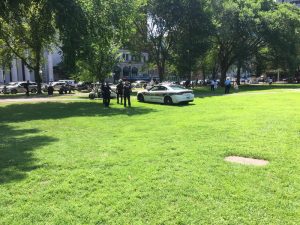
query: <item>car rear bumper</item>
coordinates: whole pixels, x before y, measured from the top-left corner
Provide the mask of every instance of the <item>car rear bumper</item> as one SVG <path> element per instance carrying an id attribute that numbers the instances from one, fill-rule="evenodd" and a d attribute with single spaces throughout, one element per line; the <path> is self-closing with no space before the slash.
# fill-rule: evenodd
<path id="1" fill-rule="evenodd" d="M 173 103 L 189 102 L 193 102 L 194 100 L 194 94 L 189 94 L 185 95 L 173 95 L 172 97 Z"/>

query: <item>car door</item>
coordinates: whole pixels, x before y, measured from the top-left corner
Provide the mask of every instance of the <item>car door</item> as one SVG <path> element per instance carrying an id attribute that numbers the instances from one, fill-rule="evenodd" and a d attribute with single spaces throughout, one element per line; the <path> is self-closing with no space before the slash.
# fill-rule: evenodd
<path id="1" fill-rule="evenodd" d="M 26 83 L 19 83 L 17 87 L 17 89 L 18 93 L 22 93 L 26 92 L 25 84 L 26 85 L 28 84 Z"/>
<path id="2" fill-rule="evenodd" d="M 159 86 L 159 91 L 157 93 L 157 102 L 162 103 L 164 103 L 164 98 L 166 95 L 168 90 L 167 88 L 163 86 Z"/>
<path id="3" fill-rule="evenodd" d="M 156 97 L 158 90 L 159 92 L 159 86 L 154 86 L 154 87 L 150 89 L 147 93 L 145 93 L 144 97 L 145 101 L 154 102 L 158 101 L 157 100 L 156 98 L 158 97 Z"/>
<path id="4" fill-rule="evenodd" d="M 162 86 L 156 86 L 156 87 L 150 90 L 151 101 L 154 102 L 161 103 L 165 100 L 163 100 L 164 96 L 164 92 L 168 89 L 166 87 Z"/>

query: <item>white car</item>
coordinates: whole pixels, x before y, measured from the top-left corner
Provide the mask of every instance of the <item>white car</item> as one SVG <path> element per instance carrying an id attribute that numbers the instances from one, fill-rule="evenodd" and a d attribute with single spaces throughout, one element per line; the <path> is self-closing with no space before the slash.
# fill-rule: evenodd
<path id="1" fill-rule="evenodd" d="M 147 85 L 147 81 L 141 80 L 137 80 L 139 81 L 134 81 L 136 82 L 132 83 L 132 87 L 137 88 L 143 88 L 146 83 Z"/>
<path id="2" fill-rule="evenodd" d="M 176 85 L 170 84 L 172 85 L 157 85 L 148 90 L 138 91 L 137 96 L 138 101 L 143 102 L 151 102 L 168 104 L 169 105 L 179 103 L 186 103 L 193 102 L 194 100 L 194 95 L 192 90 L 186 89 L 182 86 Z"/>
<path id="3" fill-rule="evenodd" d="M 67 85 L 67 83 L 66 82 L 62 82 L 58 81 L 59 82 L 53 82 L 49 84 L 54 88 L 54 91 L 60 91 L 60 90 L 62 87 Z"/>

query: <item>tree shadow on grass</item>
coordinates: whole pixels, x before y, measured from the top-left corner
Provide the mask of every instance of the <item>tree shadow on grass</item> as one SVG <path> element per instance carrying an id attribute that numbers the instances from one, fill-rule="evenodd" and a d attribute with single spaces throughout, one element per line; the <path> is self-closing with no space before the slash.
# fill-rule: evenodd
<path id="1" fill-rule="evenodd" d="M 2 123 L 17 122 L 22 122 L 35 120 L 58 119 L 83 116 L 87 117 L 108 116 L 108 117 L 113 116 L 125 115 L 130 117 L 133 116 L 155 112 L 157 110 L 146 108 L 140 108 L 136 107 L 126 108 L 104 108 L 102 103 L 96 102 L 42 102 L 44 103 L 26 104 L 11 104 L 1 107 L 0 108 L 1 121 Z"/>
<path id="2" fill-rule="evenodd" d="M 36 129 L 16 129 L 10 126 L 6 125 L 0 125 L 0 134 L 1 138 L 0 151 L 0 184 L 9 182 L 15 180 L 20 180 L 26 178 L 26 172 L 34 170 L 40 167 L 39 165 L 35 164 L 35 160 L 33 156 L 33 152 L 38 148 L 45 145 L 58 140 L 50 137 L 37 135 L 40 131 Z"/>
<path id="3" fill-rule="evenodd" d="M 13 127 L 10 123 L 44 120 L 53 119 L 59 119 L 84 116 L 85 117 L 97 117 L 101 116 L 106 117 L 110 117 L 119 115 L 123 115 L 127 117 L 155 112 L 155 110 L 147 108 L 138 108 L 134 107 L 130 108 L 104 108 L 103 105 L 98 102 L 42 102 L 44 103 L 24 104 L 11 104 L 0 107 L 0 135 L 1 139 L 0 146 L 0 184 L 9 182 L 15 180 L 20 180 L 25 178 L 27 172 L 37 169 L 40 166 L 34 156 L 34 151 L 41 148 L 41 147 L 59 140 L 40 134 L 41 130 L 37 129 L 20 129 Z"/>

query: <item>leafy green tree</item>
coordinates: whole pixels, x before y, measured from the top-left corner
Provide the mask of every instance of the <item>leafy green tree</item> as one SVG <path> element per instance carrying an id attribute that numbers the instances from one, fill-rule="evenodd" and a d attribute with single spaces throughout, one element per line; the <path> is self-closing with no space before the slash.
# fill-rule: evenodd
<path id="1" fill-rule="evenodd" d="M 25 4 L 19 4 L 17 9 L 4 11 L 0 16 L 0 39 L 4 41 L 6 46 L 12 51 L 14 55 L 23 60 L 27 67 L 34 71 L 39 93 L 41 93 L 41 86 L 40 86 L 42 79 L 39 72 L 41 67 L 43 50 L 43 47 L 50 48 L 50 44 L 55 42 L 55 28 L 51 22 L 52 20 L 52 15 L 48 9 L 47 11 L 47 4 L 44 2 L 33 2 L 27 3 Z"/>
<path id="2" fill-rule="evenodd" d="M 222 1 L 218 0 L 212 0 L 213 22 L 215 27 L 214 40 L 214 45 L 218 50 L 218 59 L 220 67 L 221 77 L 221 84 L 223 84 L 228 70 L 232 65 L 236 64 L 239 70 L 245 62 L 253 59 L 253 57 L 258 55 L 262 48 L 268 48 L 268 53 L 278 53 L 275 58 L 279 59 L 279 56 L 285 59 L 286 62 L 291 62 L 290 56 L 296 58 L 293 50 L 296 46 L 292 43 L 298 43 L 297 27 L 299 27 L 299 10 L 292 6 L 278 4 L 271 0 L 226 0 Z M 284 53 L 283 49 L 288 49 L 287 53 Z M 279 64 L 280 60 L 276 62 Z"/>
<path id="3" fill-rule="evenodd" d="M 50 50 L 54 46 L 66 45 L 69 41 L 75 39 L 73 38 L 69 37 L 75 33 L 69 33 L 71 29 L 70 24 L 76 24 L 74 18 L 83 15 L 78 13 L 80 8 L 77 4 L 75 0 L 60 1 L 58 0 L 42 0 L 38 1 L 28 0 L 12 1 L 6 0 L 1 4 L 0 11 L 0 38 L 15 56 L 21 59 L 29 69 L 34 70 L 35 79 L 38 85 L 38 93 L 41 93 L 41 86 L 42 78 L 40 72 L 41 66 L 43 62 L 43 54 L 45 50 Z M 68 55 L 67 49 L 76 49 L 76 46 L 71 43 L 72 47 L 64 47 L 65 54 Z M 79 40 L 81 35 L 76 35 Z M 76 16 L 72 14 L 76 12 Z"/>
<path id="4" fill-rule="evenodd" d="M 88 1 L 82 1 L 83 8 L 88 20 L 87 31 L 87 35 L 83 41 L 84 43 L 84 47 L 82 56 L 79 61 L 78 73 L 77 75 L 82 79 L 87 79 L 86 75 L 89 74 L 89 79 L 97 81 L 103 81 L 112 71 L 114 66 L 119 59 L 118 50 L 127 40 L 132 31 L 132 25 L 135 14 L 135 8 L 139 1 L 131 0 L 132 1 L 117 0 L 108 0 L 104 1 L 96 0 L 90 0 Z M 85 73 L 81 72 L 85 70 Z M 84 76 L 79 75 L 84 74 Z"/>
<path id="5" fill-rule="evenodd" d="M 169 35 L 174 35 L 174 44 L 172 47 L 172 57 L 174 58 L 174 62 L 179 74 L 183 75 L 185 77 L 190 77 L 193 71 L 196 69 L 199 58 L 204 57 L 206 52 L 210 46 L 210 41 L 209 37 L 212 33 L 213 29 L 211 21 L 211 15 L 208 9 L 207 3 L 206 1 L 192 0 L 187 1 L 183 0 L 178 2 L 178 11 L 180 11 L 180 17 L 178 17 L 176 13 L 172 14 L 174 23 L 176 25 L 176 29 Z"/>

